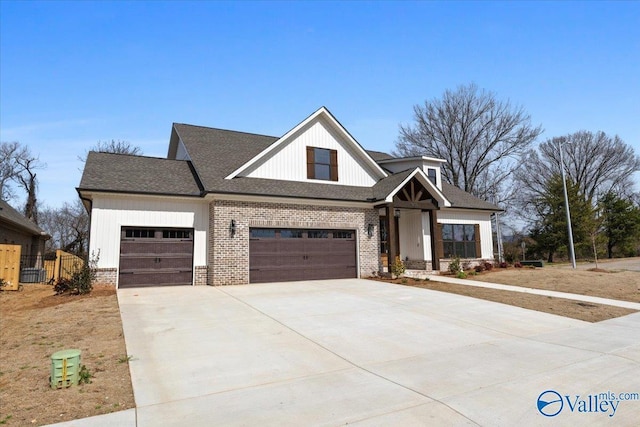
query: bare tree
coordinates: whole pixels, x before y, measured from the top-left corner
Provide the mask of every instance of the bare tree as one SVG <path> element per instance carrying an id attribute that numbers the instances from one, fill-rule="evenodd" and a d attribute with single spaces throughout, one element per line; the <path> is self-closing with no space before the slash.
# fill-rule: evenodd
<path id="1" fill-rule="evenodd" d="M 17 158 L 24 157 L 24 152 L 28 149 L 22 146 L 17 142 L 2 142 L 0 145 L 0 198 L 6 201 L 15 197 L 15 192 L 11 185 L 12 182 L 15 182 L 16 178 L 20 171 L 20 167 L 16 160 Z"/>
<path id="2" fill-rule="evenodd" d="M 15 160 L 22 170 L 15 178 L 27 193 L 27 199 L 25 203 L 24 212 L 25 217 L 38 224 L 37 182 L 37 175 L 35 171 L 46 166 L 46 165 L 40 162 L 38 157 L 33 157 L 27 149 L 24 156 L 20 156 Z"/>
<path id="3" fill-rule="evenodd" d="M 89 150 L 82 156 L 78 157 L 80 161 L 85 162 L 87 157 L 88 151 L 93 151 L 110 153 L 121 154 L 138 155 L 142 155 L 143 153 L 141 148 L 133 145 L 129 142 L 120 140 L 113 140 L 108 141 L 99 141 Z"/>
<path id="4" fill-rule="evenodd" d="M 440 99 L 427 100 L 423 106 L 419 105 L 414 106 L 415 124 L 406 126 L 401 124 L 399 138 L 396 144 L 397 154 L 404 156 L 422 155 L 440 158 L 448 162 L 441 168 L 446 181 L 479 197 L 497 202 L 511 195 L 499 186 L 504 184 L 516 166 L 515 161 L 542 132 L 542 128 L 531 124 L 530 116 L 520 107 L 512 106 L 510 102 L 497 100 L 494 93 L 481 90 L 474 84 L 458 87 L 456 91 L 447 90 Z"/>
<path id="5" fill-rule="evenodd" d="M 36 170 L 46 167 L 46 164 L 40 162 L 39 157 L 32 154 L 27 146 L 23 146 L 17 142 L 8 143 L 4 142 L 0 145 L 0 194 L 3 200 L 8 200 L 16 196 L 16 192 L 10 183 L 15 183 L 25 191 L 27 195 L 27 199 L 25 204 L 24 213 L 27 218 L 37 223 L 37 178 Z"/>
<path id="6" fill-rule="evenodd" d="M 640 171 L 640 157 L 635 154 L 633 148 L 616 135 L 612 137 L 600 131 L 594 133 L 582 130 L 565 136 L 551 138 L 540 144 L 538 150 L 530 150 L 523 158 L 522 166 L 516 173 L 518 187 L 524 190 L 522 194 L 525 199 L 533 195 L 540 195 L 547 191 L 547 184 L 552 177 L 561 173 L 560 164 L 560 148 L 563 152 L 565 171 L 569 180 L 576 183 L 587 201 L 595 203 L 595 198 L 611 191 L 617 194 L 628 196 L 632 195 L 634 182 L 632 177 L 634 173 Z"/>
<path id="7" fill-rule="evenodd" d="M 47 250 L 63 249 L 63 250 L 77 255 L 83 257 L 87 252 L 89 217 L 81 201 L 78 199 L 72 203 L 64 203 L 62 207 L 56 209 L 52 208 L 44 208 L 40 214 L 40 227 L 48 233 L 52 237 L 47 242 Z"/>

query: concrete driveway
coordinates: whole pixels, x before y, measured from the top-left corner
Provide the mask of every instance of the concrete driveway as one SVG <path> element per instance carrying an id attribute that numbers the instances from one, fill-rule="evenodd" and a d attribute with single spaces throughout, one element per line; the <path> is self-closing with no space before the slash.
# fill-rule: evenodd
<path id="1" fill-rule="evenodd" d="M 137 408 L 127 419 L 138 426 L 210 426 L 355 425 L 359 426 L 412 425 L 637 425 L 640 401 L 628 401 L 596 406 L 592 396 L 602 393 L 640 393 L 640 313 L 595 324 L 450 294 L 371 281 L 354 279 L 219 287 L 172 287 L 118 290 L 122 316 Z M 547 393 L 539 400 L 552 402 L 541 410 L 548 413 L 561 409 L 557 416 L 547 418 L 537 410 L 538 397 L 549 389 L 559 394 Z"/>

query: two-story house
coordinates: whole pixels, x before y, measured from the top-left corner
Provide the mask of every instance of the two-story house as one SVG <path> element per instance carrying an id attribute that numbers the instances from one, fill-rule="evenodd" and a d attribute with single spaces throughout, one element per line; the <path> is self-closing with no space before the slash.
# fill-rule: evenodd
<path id="1" fill-rule="evenodd" d="M 498 208 L 444 182 L 440 170 L 443 160 L 425 157 L 395 158 L 387 154 L 365 150 L 324 106 L 281 137 L 275 137 L 175 123 L 172 128 L 167 159 L 93 152 L 89 153 L 78 191 L 91 215 L 90 252 L 98 256 L 98 280 L 122 287 L 172 285 L 223 285 L 336 278 L 368 277 L 388 270 L 388 263 L 400 256 L 409 269 L 436 270 L 444 269 L 453 255 L 474 261 L 493 259 L 491 216 Z"/>

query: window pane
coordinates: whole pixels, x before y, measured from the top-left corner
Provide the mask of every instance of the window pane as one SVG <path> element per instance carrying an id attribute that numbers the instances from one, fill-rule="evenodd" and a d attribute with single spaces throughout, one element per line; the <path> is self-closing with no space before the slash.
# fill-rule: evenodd
<path id="1" fill-rule="evenodd" d="M 465 241 L 475 241 L 475 226 L 473 225 L 465 225 L 464 227 Z"/>
<path id="2" fill-rule="evenodd" d="M 275 230 L 273 229 L 251 229 L 250 232 L 250 237 L 253 238 L 275 238 Z"/>
<path id="3" fill-rule="evenodd" d="M 308 238 L 328 238 L 328 231 L 324 230 L 312 230 L 308 231 Z"/>
<path id="4" fill-rule="evenodd" d="M 353 233 L 349 231 L 334 231 L 333 234 L 333 238 L 338 239 L 349 239 L 353 238 Z"/>
<path id="5" fill-rule="evenodd" d="M 469 258 L 476 258 L 476 247 L 475 242 L 466 242 L 465 245 L 466 253 L 466 257 Z"/>
<path id="6" fill-rule="evenodd" d="M 461 242 L 463 241 L 464 233 L 464 226 L 459 224 L 457 224 L 453 226 L 454 230 L 454 238 L 453 240 L 457 242 Z"/>
<path id="7" fill-rule="evenodd" d="M 453 225 L 449 224 L 444 224 L 442 227 L 442 234 L 443 240 L 453 240 Z"/>
<path id="8" fill-rule="evenodd" d="M 451 242 L 443 242 L 443 254 L 445 258 L 450 258 L 454 255 L 453 248 L 453 243 Z"/>
<path id="9" fill-rule="evenodd" d="M 319 164 L 324 164 L 329 165 L 330 163 L 330 150 L 326 149 L 316 148 L 314 148 L 314 160 L 316 164 L 321 163 Z"/>
<path id="10" fill-rule="evenodd" d="M 315 179 L 326 180 L 330 180 L 330 167 L 329 165 L 321 164 L 317 164 L 317 162 L 314 166 L 315 170 Z"/>
<path id="11" fill-rule="evenodd" d="M 431 180 L 433 184 L 436 184 L 436 170 L 434 169 L 428 168 L 428 176 L 429 180 Z"/>
<path id="12" fill-rule="evenodd" d="M 465 252 L 464 243 L 460 242 L 455 242 L 454 245 L 454 254 L 462 258 L 466 257 Z"/>
<path id="13" fill-rule="evenodd" d="M 296 230 L 286 229 L 280 231 L 280 237 L 283 238 L 302 238 L 302 230 Z"/>

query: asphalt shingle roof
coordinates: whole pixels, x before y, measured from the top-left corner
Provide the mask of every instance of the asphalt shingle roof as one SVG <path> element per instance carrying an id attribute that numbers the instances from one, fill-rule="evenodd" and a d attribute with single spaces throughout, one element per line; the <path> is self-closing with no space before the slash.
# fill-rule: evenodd
<path id="1" fill-rule="evenodd" d="M 457 208 L 480 209 L 498 211 L 503 210 L 495 205 L 478 198 L 467 192 L 455 186 L 445 182 L 442 182 L 442 189 L 443 193 L 451 203 L 453 208 Z"/>
<path id="2" fill-rule="evenodd" d="M 372 187 L 363 187 L 242 177 L 224 179 L 230 174 L 278 140 L 277 137 L 175 123 L 172 128 L 184 144 L 191 162 L 180 160 L 91 152 L 88 157 L 79 190 L 87 190 L 194 196 L 206 193 L 221 193 L 366 202 L 384 200 L 413 170 L 409 170 L 391 175 L 381 180 Z M 445 184 L 442 191 L 454 207 L 495 210 L 497 207 L 481 200 L 453 186 Z M 385 153 L 374 151 L 366 151 L 376 161 L 386 160 L 394 157 Z"/>
<path id="3" fill-rule="evenodd" d="M 84 190 L 171 195 L 197 196 L 201 194 L 196 178 L 190 167 L 189 162 L 149 157 L 98 152 L 90 152 L 87 157 L 79 189 Z"/>
<path id="4" fill-rule="evenodd" d="M 9 223 L 15 227 L 19 228 L 34 235 L 43 235 L 44 231 L 38 226 L 33 222 L 28 219 L 8 204 L 6 201 L 0 200 L 0 218 L 1 222 Z"/>

